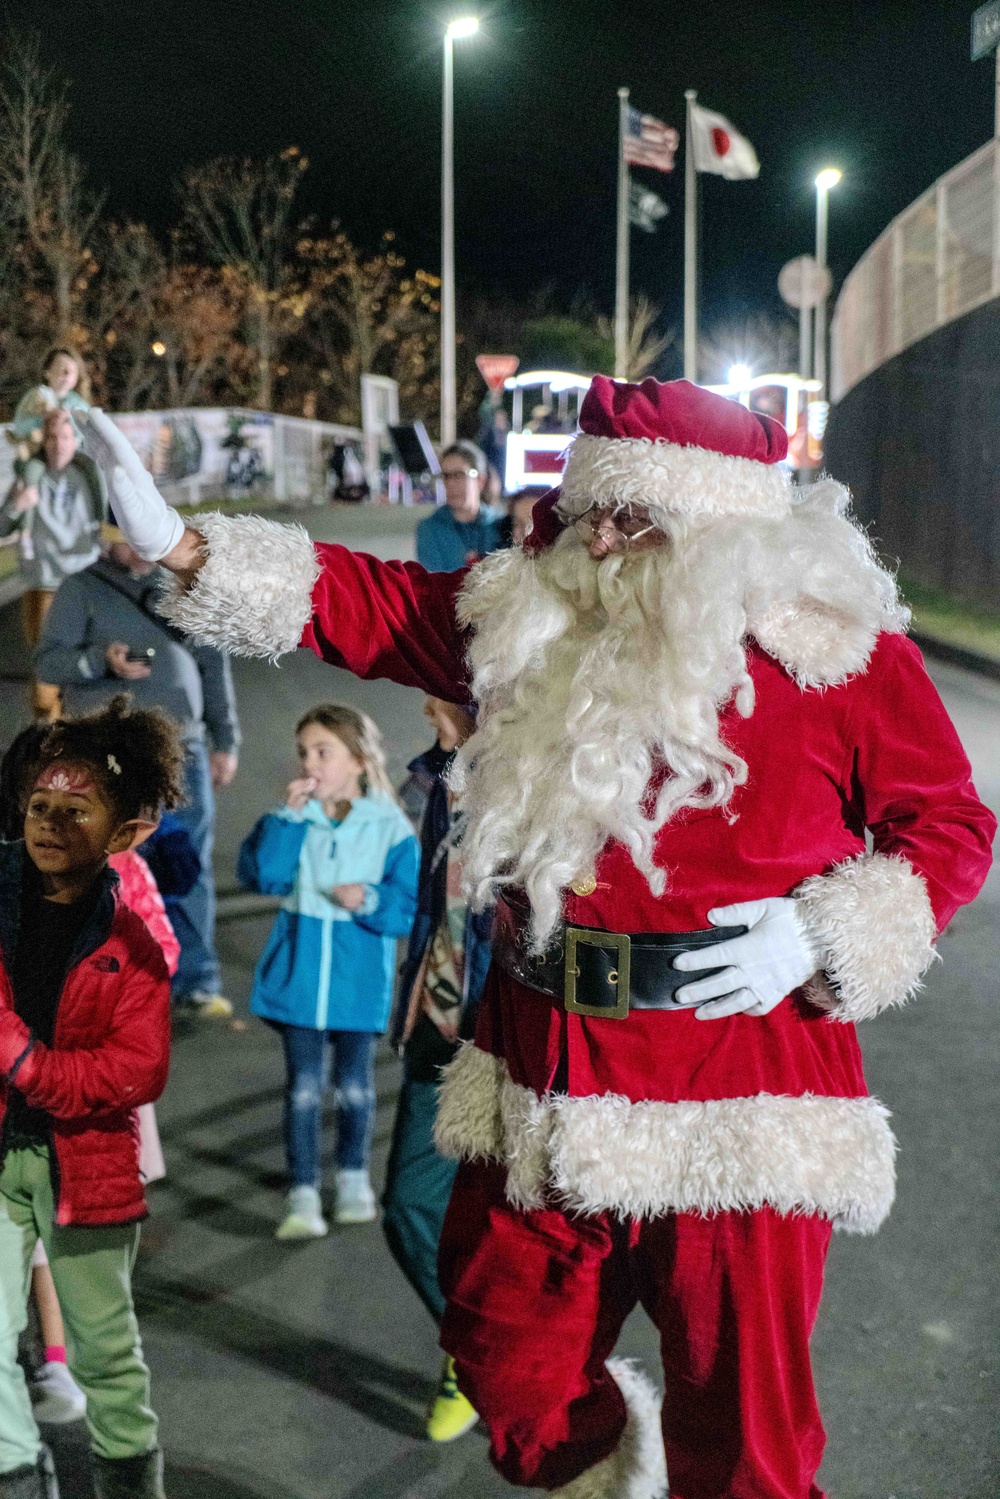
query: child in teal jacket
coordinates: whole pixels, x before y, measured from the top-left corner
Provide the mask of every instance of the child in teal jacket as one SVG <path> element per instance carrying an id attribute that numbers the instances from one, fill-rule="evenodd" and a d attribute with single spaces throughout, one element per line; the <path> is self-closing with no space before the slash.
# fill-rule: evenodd
<path id="1" fill-rule="evenodd" d="M 291 1184 L 286 1216 L 276 1233 L 280 1239 L 322 1236 L 327 1230 L 320 1203 L 319 1145 L 323 1097 L 332 1064 L 337 1113 L 337 1223 L 370 1221 L 377 1213 L 368 1171 L 375 1103 L 373 1067 L 377 1037 L 387 1027 L 395 973 L 396 939 L 408 935 L 415 915 L 419 850 L 412 826 L 393 798 L 378 731 L 369 716 L 340 705 L 319 705 L 298 723 L 295 736 L 303 774 L 287 788 L 285 804 L 261 818 L 241 848 L 238 871 L 244 886 L 285 897 L 255 974 L 251 1008 L 281 1034 L 286 1059 L 285 1143 Z"/>

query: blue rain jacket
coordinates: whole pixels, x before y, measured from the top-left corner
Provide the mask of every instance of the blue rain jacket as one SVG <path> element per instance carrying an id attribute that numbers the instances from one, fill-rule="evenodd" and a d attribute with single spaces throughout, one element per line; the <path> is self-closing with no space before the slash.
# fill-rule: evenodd
<path id="1" fill-rule="evenodd" d="M 328 818 L 318 800 L 311 800 L 298 812 L 283 806 L 261 818 L 243 844 L 238 861 L 238 878 L 249 889 L 285 897 L 255 974 L 250 1010 L 265 1019 L 320 1030 L 385 1031 L 390 1011 L 396 963 L 396 939 L 410 933 L 416 908 L 419 846 L 407 817 L 387 796 L 375 795 L 356 798 L 347 817 L 339 824 Z M 333 886 L 355 882 L 366 886 L 366 900 L 360 911 L 350 912 L 336 905 L 326 894 Z"/>

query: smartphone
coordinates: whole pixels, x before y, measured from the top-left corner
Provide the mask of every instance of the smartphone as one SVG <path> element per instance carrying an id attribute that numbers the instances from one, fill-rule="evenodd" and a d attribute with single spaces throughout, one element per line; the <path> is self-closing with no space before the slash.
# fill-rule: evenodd
<path id="1" fill-rule="evenodd" d="M 126 660 L 131 663 L 139 663 L 151 666 L 156 654 L 156 649 L 151 647 L 146 649 L 134 648 L 130 648 L 126 657 Z"/>

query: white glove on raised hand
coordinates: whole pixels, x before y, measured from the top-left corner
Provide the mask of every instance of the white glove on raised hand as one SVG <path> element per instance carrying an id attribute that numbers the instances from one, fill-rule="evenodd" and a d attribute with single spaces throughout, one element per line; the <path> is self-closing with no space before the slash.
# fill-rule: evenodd
<path id="1" fill-rule="evenodd" d="M 86 417 L 85 444 L 98 466 L 104 471 L 116 520 L 130 545 L 145 561 L 158 562 L 178 544 L 184 532 L 184 524 L 177 512 L 167 505 L 128 439 L 100 408 L 91 407 Z M 83 424 L 83 413 L 77 419 Z"/>
<path id="2" fill-rule="evenodd" d="M 719 967 L 720 971 L 676 990 L 676 1003 L 696 1007 L 697 1019 L 721 1018 L 739 1013 L 761 1016 L 768 1014 L 788 994 L 812 976 L 820 966 L 820 958 L 808 934 L 794 898 L 776 897 L 712 909 L 707 918 L 713 926 L 748 925 L 748 933 L 712 946 L 685 951 L 674 960 L 674 968 L 687 971 Z"/>

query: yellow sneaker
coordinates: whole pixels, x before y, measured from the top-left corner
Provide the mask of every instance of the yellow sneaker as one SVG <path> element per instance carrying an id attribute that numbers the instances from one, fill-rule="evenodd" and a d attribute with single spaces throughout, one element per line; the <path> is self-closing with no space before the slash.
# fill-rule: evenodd
<path id="1" fill-rule="evenodd" d="M 230 1000 L 219 993 L 203 991 L 194 991 L 181 1003 L 186 1005 L 193 1014 L 202 1019 L 229 1019 L 233 1014 L 233 1006 Z"/>
<path id="2" fill-rule="evenodd" d="M 446 1355 L 444 1361 L 438 1390 L 427 1416 L 426 1432 L 429 1439 L 436 1442 L 450 1442 L 460 1437 L 472 1428 L 479 1419 L 477 1412 L 456 1385 L 454 1359 Z"/>

